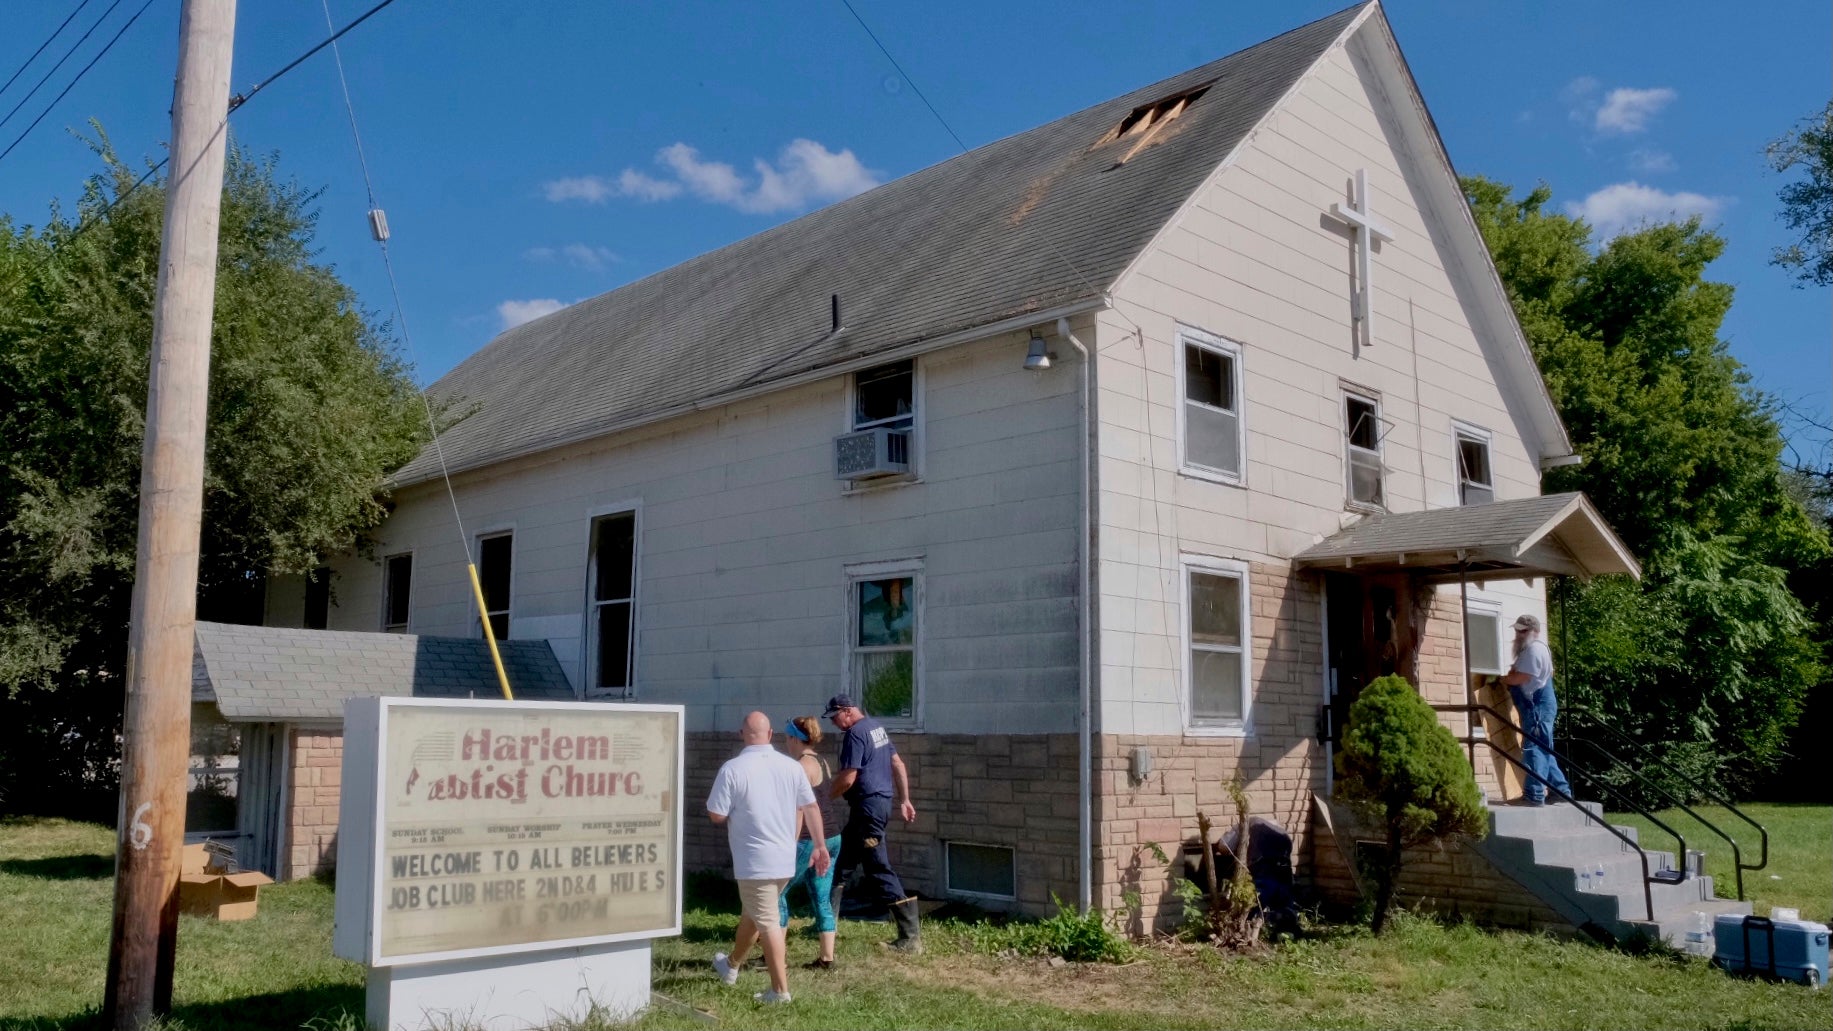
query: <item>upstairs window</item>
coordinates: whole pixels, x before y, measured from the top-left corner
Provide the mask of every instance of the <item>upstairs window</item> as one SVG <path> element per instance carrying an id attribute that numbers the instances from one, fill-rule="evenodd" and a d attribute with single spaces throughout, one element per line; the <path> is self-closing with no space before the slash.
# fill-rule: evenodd
<path id="1" fill-rule="evenodd" d="M 592 667 L 590 683 L 596 691 L 628 695 L 634 683 L 636 512 L 626 511 L 598 517 L 593 523 L 590 562 L 592 579 L 588 633 L 588 653 Z"/>
<path id="2" fill-rule="evenodd" d="M 322 566 L 313 570 L 306 584 L 305 592 L 303 626 L 307 629 L 327 630 L 330 604 L 330 587 L 331 571 L 329 567 Z"/>
<path id="3" fill-rule="evenodd" d="M 1490 441 L 1486 434 L 1459 426 L 1455 434 L 1460 505 L 1474 505 L 1490 503 L 1495 500 L 1490 458 Z"/>
<path id="4" fill-rule="evenodd" d="M 409 553 L 391 556 L 385 559 L 383 614 L 383 631 L 393 633 L 407 633 L 409 630 L 413 556 Z"/>
<path id="5" fill-rule="evenodd" d="M 513 535 L 505 532 L 482 536 L 478 540 L 478 572 L 491 632 L 495 639 L 500 641 L 509 639 L 512 575 Z"/>
<path id="6" fill-rule="evenodd" d="M 1181 372 L 1183 382 L 1181 418 L 1182 467 L 1188 472 L 1239 484 L 1243 469 L 1243 431 L 1241 415 L 1240 349 L 1230 342 L 1192 330 L 1180 332 L 1183 357 Z"/>
<path id="7" fill-rule="evenodd" d="M 1381 422 L 1379 402 L 1374 398 L 1347 392 L 1344 396 L 1347 469 L 1347 497 L 1349 506 L 1359 508 L 1381 508 L 1385 503 L 1383 484 L 1384 474 L 1381 446 Z"/>
<path id="8" fill-rule="evenodd" d="M 882 426 L 895 429 L 909 429 L 914 425 L 915 402 L 914 362 L 908 359 L 856 373 L 852 422 L 852 429 L 856 431 Z"/>

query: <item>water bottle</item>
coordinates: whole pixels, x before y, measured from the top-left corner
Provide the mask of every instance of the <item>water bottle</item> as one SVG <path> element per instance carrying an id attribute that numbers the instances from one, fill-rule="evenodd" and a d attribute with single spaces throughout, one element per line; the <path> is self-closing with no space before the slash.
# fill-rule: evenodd
<path id="1" fill-rule="evenodd" d="M 1713 954 L 1712 930 L 1710 918 L 1704 911 L 1693 911 L 1683 942 L 1683 951 L 1689 955 L 1708 958 Z"/>
<path id="2" fill-rule="evenodd" d="M 1601 892 L 1605 890 L 1604 885 L 1605 885 L 1606 871 L 1602 860 L 1598 860 L 1592 880 L 1593 890 Z"/>
<path id="3" fill-rule="evenodd" d="M 1578 887 L 1581 892 L 1588 892 L 1592 890 L 1592 873 L 1590 865 L 1582 865 L 1578 871 L 1579 881 Z"/>

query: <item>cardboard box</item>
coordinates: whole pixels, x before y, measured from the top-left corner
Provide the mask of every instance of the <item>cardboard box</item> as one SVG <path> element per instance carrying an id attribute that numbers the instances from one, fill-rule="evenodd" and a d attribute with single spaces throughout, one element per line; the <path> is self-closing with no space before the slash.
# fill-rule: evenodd
<path id="1" fill-rule="evenodd" d="M 204 917 L 227 921 L 251 919 L 257 913 L 259 886 L 274 882 L 260 872 L 231 872 L 225 861 L 205 844 L 187 845 L 183 851 L 179 890 L 181 911 Z"/>

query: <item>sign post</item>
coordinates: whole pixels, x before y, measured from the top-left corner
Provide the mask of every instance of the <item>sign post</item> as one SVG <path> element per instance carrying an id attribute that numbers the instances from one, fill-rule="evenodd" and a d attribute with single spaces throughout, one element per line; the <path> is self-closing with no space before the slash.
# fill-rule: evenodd
<path id="1" fill-rule="evenodd" d="M 443 1027 L 521 1028 L 596 1013 L 617 1019 L 637 1012 L 650 1002 L 650 938 L 680 934 L 684 717 L 681 706 L 590 703 L 541 703 L 366 697 L 346 703 L 334 952 L 369 967 L 367 1021 L 380 1029 Z"/>

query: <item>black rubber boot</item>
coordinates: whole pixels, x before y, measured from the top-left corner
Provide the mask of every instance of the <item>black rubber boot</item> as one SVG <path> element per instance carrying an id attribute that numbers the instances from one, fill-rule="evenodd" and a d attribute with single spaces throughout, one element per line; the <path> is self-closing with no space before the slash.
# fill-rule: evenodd
<path id="1" fill-rule="evenodd" d="M 897 928 L 897 938 L 888 945 L 889 949 L 908 954 L 920 954 L 922 950 L 920 924 L 918 912 L 918 899 L 914 896 L 890 905 L 890 912 Z"/>

